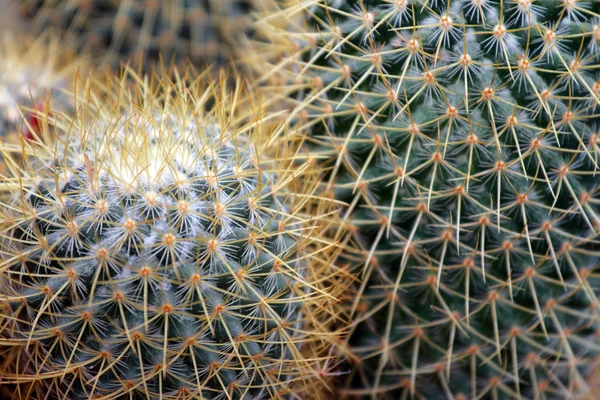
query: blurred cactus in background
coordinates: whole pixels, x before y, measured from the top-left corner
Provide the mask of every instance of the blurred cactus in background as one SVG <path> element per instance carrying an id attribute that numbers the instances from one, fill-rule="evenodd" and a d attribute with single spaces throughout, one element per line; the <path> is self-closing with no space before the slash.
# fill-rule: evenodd
<path id="1" fill-rule="evenodd" d="M 342 287 L 335 261 L 338 246 L 321 235 L 337 222 L 329 201 L 313 195 L 319 173 L 308 159 L 301 167 L 289 169 L 299 162 L 292 149 L 280 144 L 270 151 L 264 144 L 272 140 L 270 122 L 260 116 L 260 102 L 240 83 L 230 90 L 207 76 L 151 80 L 127 70 L 123 76 L 87 81 L 85 96 L 75 97 L 75 112 L 38 113 L 43 129 L 53 131 L 56 138 L 51 145 L 38 141 L 22 142 L 22 149 L 4 146 L 4 154 L 21 151 L 21 162 L 14 162 L 2 184 L 11 189 L 12 197 L 1 204 L 3 258 L 0 296 L 7 303 L 0 346 L 18 348 L 20 360 L 2 378 L 10 384 L 40 383 L 51 398 L 154 399 L 216 399 L 327 398 L 329 358 L 324 348 L 336 337 L 326 327 L 338 317 L 333 306 Z M 15 393 L 14 398 L 39 398 L 26 387 Z"/>
<path id="2" fill-rule="evenodd" d="M 287 123 L 331 172 L 322 187 L 335 193 L 335 198 L 347 202 L 346 219 L 356 228 L 359 251 L 346 254 L 358 267 L 358 297 L 347 307 L 355 320 L 348 348 L 339 349 L 355 363 L 346 392 L 365 398 L 484 399 L 572 399 L 592 396 L 586 377 L 594 368 L 600 349 L 600 237 L 600 156 L 600 3 L 596 1 L 386 0 L 289 0 L 281 10 L 264 15 L 256 24 L 260 34 L 247 42 L 254 51 L 243 60 L 257 70 L 267 93 L 285 100 L 291 113 Z"/>
<path id="3" fill-rule="evenodd" d="M 196 65 L 228 63 L 234 54 L 234 44 L 238 37 L 247 32 L 250 23 L 249 12 L 261 9 L 264 5 L 275 0 L 58 0 L 24 0 L 21 6 L 24 14 L 32 18 L 33 26 L 39 30 L 50 28 L 62 31 L 77 44 L 79 48 L 103 55 L 103 61 L 117 68 L 121 63 L 132 61 L 134 65 L 143 60 L 148 70 L 161 58 L 167 65 L 171 62 L 185 62 L 187 58 Z"/>
<path id="4" fill-rule="evenodd" d="M 65 90 L 73 90 L 72 85 L 77 71 L 85 71 L 89 66 L 84 56 L 78 57 L 64 45 L 60 38 L 50 35 L 43 35 L 37 38 L 32 38 L 26 35 L 9 32 L 3 32 L 0 41 L 0 136 L 2 140 L 14 143 L 18 142 L 17 132 L 23 133 L 27 138 L 32 139 L 39 132 L 38 121 L 33 115 L 36 109 L 41 110 L 50 108 L 50 99 L 55 103 L 60 103 L 62 108 L 67 109 L 72 102 L 71 96 L 65 95 Z M 4 161 L 1 161 L 0 171 L 6 171 Z"/>
<path id="5" fill-rule="evenodd" d="M 65 104 L 64 90 L 73 89 L 68 85 L 73 79 L 78 69 L 88 67 L 83 59 L 76 59 L 71 51 L 65 50 L 59 39 L 47 36 L 43 36 L 37 39 L 19 37 L 4 33 L 0 43 L 0 131 L 4 135 L 15 132 L 20 120 L 22 124 L 22 112 L 19 107 L 35 108 L 37 106 L 41 107 L 52 94 L 53 100 Z M 34 98 L 39 104 L 33 104 Z"/>

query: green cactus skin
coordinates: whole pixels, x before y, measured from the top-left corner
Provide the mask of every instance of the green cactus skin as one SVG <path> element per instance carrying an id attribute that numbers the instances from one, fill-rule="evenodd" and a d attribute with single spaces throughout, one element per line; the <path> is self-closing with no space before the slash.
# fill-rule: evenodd
<path id="1" fill-rule="evenodd" d="M 318 237 L 319 217 L 309 219 L 300 211 L 306 201 L 289 190 L 290 173 L 281 167 L 286 159 L 264 158 L 259 147 L 264 131 L 255 117 L 245 126 L 249 104 L 241 100 L 241 87 L 228 94 L 224 88 L 201 77 L 190 82 L 161 80 L 154 90 L 146 80 L 128 71 L 126 78 L 108 78 L 109 86 L 100 90 L 96 84 L 85 99 L 79 100 L 74 117 L 60 112 L 50 121 L 58 139 L 50 146 L 32 142 L 17 177 L 4 179 L 4 184 L 14 188 L 12 201 L 2 203 L 3 238 L 2 242 L 3 280 L 0 293 L 11 309 L 0 344 L 21 347 L 22 358 L 30 359 L 26 370 L 17 372 L 8 381 L 46 380 L 51 398 L 88 399 L 266 399 L 300 395 L 306 387 L 322 380 L 317 369 L 327 358 L 303 352 L 319 340 L 318 314 L 334 297 L 322 288 L 328 279 L 318 271 L 321 264 L 331 273 L 328 255 L 334 247 Z"/>
<path id="2" fill-rule="evenodd" d="M 149 68 L 161 57 L 165 63 L 186 61 L 188 59 L 197 65 L 208 63 L 226 63 L 232 55 L 234 38 L 241 35 L 248 27 L 249 13 L 262 2 L 271 0 L 65 0 L 25 0 L 22 5 L 23 13 L 33 18 L 34 26 L 40 29 L 51 28 L 66 32 L 81 48 L 86 49 L 91 47 L 93 52 L 105 53 L 105 61 L 114 67 L 119 67 L 122 62 L 143 60 Z"/>
<path id="3" fill-rule="evenodd" d="M 332 171 L 325 186 L 349 204 L 346 217 L 357 228 L 360 251 L 347 256 L 360 262 L 357 300 L 348 306 L 355 320 L 348 348 L 357 361 L 350 375 L 348 392 L 361 398 L 488 399 L 570 399 L 591 396 L 591 382 L 585 382 L 600 351 L 599 307 L 600 283 L 600 172 L 598 168 L 600 116 L 600 3 L 596 1 L 386 0 L 289 1 L 287 7 L 260 20 L 262 42 L 254 42 L 258 57 L 248 57 L 262 74 L 262 83 L 276 77 L 272 90 L 294 105 L 289 122 Z M 278 59 L 260 63 L 279 53 Z"/>

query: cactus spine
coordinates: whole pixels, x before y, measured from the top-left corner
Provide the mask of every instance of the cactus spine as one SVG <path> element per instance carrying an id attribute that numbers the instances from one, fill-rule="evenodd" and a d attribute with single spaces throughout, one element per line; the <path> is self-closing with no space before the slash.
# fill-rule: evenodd
<path id="1" fill-rule="evenodd" d="M 391 0 L 298 0 L 259 20 L 263 42 L 254 41 L 258 56 L 247 58 L 263 72 L 262 82 L 276 77 L 272 90 L 291 103 L 290 125 L 331 170 L 325 187 L 348 204 L 347 217 L 357 229 L 359 252 L 347 255 L 361 265 L 357 300 L 348 306 L 355 320 L 348 350 L 360 361 L 350 379 L 349 392 L 364 398 L 488 399 L 532 398 L 565 399 L 591 396 L 587 378 L 599 353 L 600 192 L 599 187 L 600 3 L 591 1 Z"/>
<path id="2" fill-rule="evenodd" d="M 269 156 L 263 142 L 269 138 L 268 122 L 252 115 L 258 107 L 240 85 L 229 93 L 222 82 L 213 82 L 205 75 L 195 78 L 152 82 L 129 71 L 122 77 L 87 82 L 88 95 L 77 98 L 76 113 L 53 113 L 42 125 L 57 137 L 50 146 L 40 142 L 26 143 L 21 166 L 15 162 L 3 184 L 12 189 L 12 199 L 2 203 L 3 280 L 0 293 L 11 308 L 4 320 L 1 345 L 18 347 L 27 365 L 4 378 L 9 382 L 42 381 L 53 398 L 150 399 L 251 399 L 322 396 L 313 389 L 328 382 L 320 372 L 328 357 L 319 355 L 335 295 L 328 283 L 337 279 L 334 265 L 335 245 L 320 237 L 321 218 L 333 218 L 310 191 L 312 169 L 295 170 L 293 180 L 285 149 Z M 295 193 L 295 178 L 307 176 L 300 192 Z M 310 207 L 319 207 L 316 219 L 303 212 Z"/>

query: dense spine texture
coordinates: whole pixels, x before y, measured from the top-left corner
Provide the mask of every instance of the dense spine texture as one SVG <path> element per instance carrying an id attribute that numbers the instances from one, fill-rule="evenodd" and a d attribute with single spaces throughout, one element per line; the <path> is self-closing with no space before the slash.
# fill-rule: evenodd
<path id="1" fill-rule="evenodd" d="M 51 145 L 40 141 L 24 142 L 21 159 L 10 164 L 11 175 L 1 183 L 12 192 L 11 200 L 2 202 L 2 299 L 6 306 L 0 345 L 19 349 L 13 368 L 0 379 L 8 384 L 26 384 L 14 392 L 14 398 L 35 399 L 41 384 L 48 398 L 91 399 L 254 399 L 301 397 L 322 398 L 319 389 L 326 389 L 329 357 L 320 351 L 334 335 L 325 330 L 333 315 L 338 276 L 334 262 L 336 246 L 320 236 L 335 220 L 325 200 L 321 202 L 312 192 L 317 171 L 288 157 L 292 150 L 277 145 L 278 152 L 268 150 L 270 123 L 260 116 L 260 104 L 239 84 L 229 92 L 223 83 L 204 76 L 152 82 L 129 71 L 122 77 L 86 82 L 86 96 L 76 97 L 76 113 L 39 114 L 45 129 L 53 132 Z M 20 148 L 4 146 L 6 156 Z"/>
<path id="2" fill-rule="evenodd" d="M 232 46 L 237 36 L 241 36 L 249 26 L 249 13 L 271 0 L 63 0 L 24 0 L 22 6 L 24 14 L 33 18 L 34 27 L 41 29 L 49 28 L 64 31 L 82 48 L 98 51 L 105 54 L 103 60 L 116 68 L 122 62 L 138 62 L 143 60 L 149 67 L 161 58 L 165 63 L 189 60 L 196 64 L 228 62 L 233 50 Z"/>
<path id="3" fill-rule="evenodd" d="M 246 58 L 263 73 L 262 82 L 273 81 L 272 89 L 293 105 L 288 122 L 331 171 L 325 187 L 348 204 L 346 219 L 356 227 L 359 251 L 347 254 L 358 266 L 357 299 L 348 306 L 355 321 L 350 341 L 342 350 L 356 363 L 348 380 L 350 393 L 366 398 L 489 399 L 566 399 L 591 397 L 591 383 L 586 381 L 599 353 L 600 231 L 599 155 L 600 101 L 600 5 L 597 1 L 499 0 L 300 0 L 260 19 L 263 42 L 254 41 L 258 56 Z"/>

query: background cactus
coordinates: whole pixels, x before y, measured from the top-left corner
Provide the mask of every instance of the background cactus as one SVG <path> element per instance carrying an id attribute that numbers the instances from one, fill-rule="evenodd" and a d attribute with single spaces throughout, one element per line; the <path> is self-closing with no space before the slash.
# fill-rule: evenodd
<path id="1" fill-rule="evenodd" d="M 72 78 L 78 70 L 83 71 L 89 67 L 85 55 L 77 57 L 61 39 L 52 35 L 43 35 L 35 39 L 25 34 L 14 32 L 3 31 L 0 40 L 0 136 L 2 140 L 14 143 L 18 142 L 18 130 L 30 139 L 36 134 L 38 121 L 30 114 L 36 109 L 49 109 L 51 98 L 53 103 L 62 103 L 60 107 L 67 108 L 71 100 L 70 96 L 64 94 L 64 90 L 71 89 Z M 6 172 L 4 160 L 0 159 L 0 172 Z"/>
<path id="2" fill-rule="evenodd" d="M 115 67 L 132 59 L 138 61 L 143 60 L 149 66 L 161 57 L 167 63 L 174 61 L 185 61 L 186 57 L 195 64 L 228 62 L 233 50 L 231 46 L 235 41 L 236 36 L 240 36 L 249 26 L 249 12 L 273 0 L 181 0 L 175 1 L 155 0 L 27 0 L 22 3 L 23 13 L 33 18 L 33 25 L 39 29 L 56 28 L 67 33 L 82 48 L 90 49 L 94 52 L 105 53 L 104 60 Z"/>
<path id="3" fill-rule="evenodd" d="M 231 91 L 204 76 L 171 82 L 165 78 L 153 83 L 128 71 L 124 77 L 88 82 L 88 95 L 76 99 L 76 114 L 56 113 L 44 119 L 44 129 L 56 130 L 53 145 L 27 141 L 21 165 L 11 164 L 12 177 L 2 180 L 13 191 L 12 201 L 2 203 L 3 299 L 12 307 L 2 324 L 5 329 L 0 344 L 19 347 L 22 369 L 3 379 L 9 383 L 44 381 L 52 398 L 153 399 L 262 399 L 300 396 L 320 398 L 319 386 L 327 385 L 327 356 L 318 353 L 329 338 L 325 326 L 333 316 L 337 274 L 334 259 L 336 246 L 320 237 L 320 231 L 335 218 L 311 192 L 313 170 L 307 165 L 291 174 L 286 147 L 269 156 L 263 142 L 269 138 L 269 123 L 256 114 L 259 106 L 239 85 Z M 18 150 L 5 146 L 5 154 Z M 304 175 L 303 184 L 294 181 Z"/>
<path id="4" fill-rule="evenodd" d="M 287 100 L 293 110 L 288 121 L 331 171 L 324 187 L 349 204 L 346 218 L 356 227 L 359 252 L 347 254 L 360 266 L 356 300 L 348 306 L 355 320 L 348 348 L 340 349 L 358 362 L 349 379 L 349 392 L 359 397 L 448 399 L 569 398 L 590 397 L 590 386 L 584 378 L 591 372 L 600 349 L 599 331 L 600 206 L 599 181 L 600 5 L 597 1 L 381 0 L 299 0 L 260 19 L 262 41 L 249 41 L 257 52 L 245 59 L 262 73 L 261 82 L 275 82 L 269 90 Z"/>
<path id="5" fill-rule="evenodd" d="M 63 95 L 65 90 L 70 89 L 70 80 L 77 70 L 86 68 L 85 58 L 75 58 L 73 53 L 68 50 L 60 39 L 49 35 L 44 35 L 36 39 L 24 36 L 3 32 L 0 44 L 0 134 L 4 136 L 16 132 L 18 125 L 24 125 L 21 107 L 28 109 L 45 106 L 52 93 L 53 101 L 62 102 L 64 108 L 68 96 Z M 37 104 L 33 104 L 34 98 Z"/>

